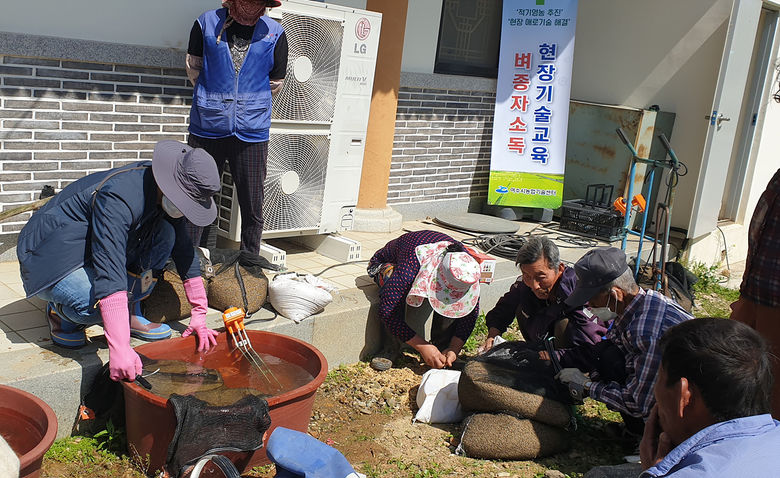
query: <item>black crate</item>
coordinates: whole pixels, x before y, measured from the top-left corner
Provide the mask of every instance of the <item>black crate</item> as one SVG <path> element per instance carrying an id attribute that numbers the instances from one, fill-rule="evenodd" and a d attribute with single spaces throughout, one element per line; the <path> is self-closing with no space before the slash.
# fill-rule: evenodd
<path id="1" fill-rule="evenodd" d="M 620 213 L 609 208 L 605 208 L 592 205 L 586 205 L 582 199 L 563 201 L 560 223 L 560 230 L 595 238 L 609 242 L 613 242 L 622 239 L 624 232 L 623 224 L 624 218 Z"/>

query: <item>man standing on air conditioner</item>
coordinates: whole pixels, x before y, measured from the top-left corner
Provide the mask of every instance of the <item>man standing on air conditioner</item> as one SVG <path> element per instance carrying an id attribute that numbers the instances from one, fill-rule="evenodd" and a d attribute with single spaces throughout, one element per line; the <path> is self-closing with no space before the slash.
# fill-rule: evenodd
<path id="1" fill-rule="evenodd" d="M 263 186 L 265 180 L 272 101 L 272 95 L 281 90 L 287 67 L 288 44 L 281 24 L 264 15 L 267 8 L 281 6 L 280 0 L 223 0 L 222 8 L 203 13 L 195 22 L 191 30 L 186 63 L 187 74 L 194 87 L 190 120 L 188 144 L 206 150 L 214 159 L 221 174 L 227 160 L 237 193 L 241 214 L 241 249 L 258 254 L 263 228 Z M 204 229 L 191 224 L 189 230 L 194 244 L 213 247 L 216 241 L 216 224 L 206 227 L 206 233 L 202 240 Z"/>

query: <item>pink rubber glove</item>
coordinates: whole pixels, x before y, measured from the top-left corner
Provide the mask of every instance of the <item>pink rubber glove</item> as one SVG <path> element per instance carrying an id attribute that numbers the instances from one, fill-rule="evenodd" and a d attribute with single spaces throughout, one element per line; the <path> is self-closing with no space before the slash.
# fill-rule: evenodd
<path id="1" fill-rule="evenodd" d="M 216 338 L 218 332 L 206 326 L 206 316 L 208 308 L 207 295 L 201 277 L 195 277 L 183 281 L 186 296 L 192 306 L 191 317 L 188 328 L 182 333 L 182 337 L 187 337 L 194 332 L 198 339 L 198 346 L 197 350 L 200 352 L 206 351 L 216 345 Z"/>
<path id="2" fill-rule="evenodd" d="M 142 374 L 143 366 L 139 356 L 130 346 L 130 330 L 127 291 L 118 291 L 100 300 L 99 305 L 109 352 L 109 364 L 110 378 L 115 381 L 123 380 L 134 381 L 137 376 Z"/>

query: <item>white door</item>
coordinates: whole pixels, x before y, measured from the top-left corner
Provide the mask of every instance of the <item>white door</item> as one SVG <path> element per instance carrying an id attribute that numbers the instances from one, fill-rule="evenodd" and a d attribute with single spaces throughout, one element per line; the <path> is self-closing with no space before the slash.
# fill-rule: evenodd
<path id="1" fill-rule="evenodd" d="M 694 238 L 712 232 L 716 227 L 737 129 L 738 117 L 742 109 L 742 105 L 762 4 L 762 0 L 734 0 L 712 109 L 710 112 L 702 112 L 702 116 L 708 116 L 709 124 L 689 229 L 689 237 Z"/>
<path id="2" fill-rule="evenodd" d="M 765 106 L 771 101 L 770 97 L 774 90 L 774 85 L 771 84 L 772 76 L 769 68 L 774 63 L 772 57 L 778 22 L 778 12 L 763 7 L 760 16 L 743 105 L 739 121 L 736 138 L 727 178 L 719 216 L 720 220 L 740 222 L 739 212 L 743 205 L 743 191 L 749 164 L 754 160 L 759 140 L 756 136 L 757 125 L 763 122 L 763 116 L 766 110 Z"/>

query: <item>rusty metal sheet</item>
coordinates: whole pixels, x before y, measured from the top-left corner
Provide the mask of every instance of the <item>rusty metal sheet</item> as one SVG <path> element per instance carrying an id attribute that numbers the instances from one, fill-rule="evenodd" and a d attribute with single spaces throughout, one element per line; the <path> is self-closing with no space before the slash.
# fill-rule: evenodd
<path id="1" fill-rule="evenodd" d="M 622 195 L 626 189 L 631 161 L 631 154 L 618 137 L 615 131 L 618 127 L 622 128 L 628 137 L 633 140 L 639 156 L 646 158 L 660 159 L 662 148 L 656 139 L 658 134 L 663 133 L 670 137 L 674 119 L 674 113 L 664 113 L 621 106 L 606 105 L 576 101 L 570 102 L 564 187 L 564 200 L 585 198 L 586 189 L 589 184 L 605 184 L 614 186 L 615 195 Z M 639 164 L 635 177 L 635 191 L 641 191 L 647 168 Z M 664 121 L 657 121 L 660 116 Z"/>

